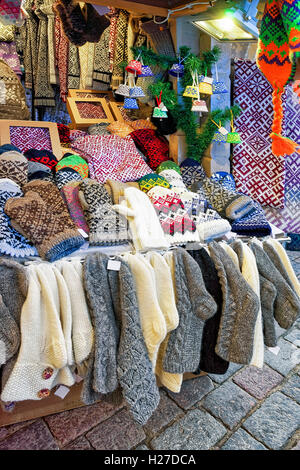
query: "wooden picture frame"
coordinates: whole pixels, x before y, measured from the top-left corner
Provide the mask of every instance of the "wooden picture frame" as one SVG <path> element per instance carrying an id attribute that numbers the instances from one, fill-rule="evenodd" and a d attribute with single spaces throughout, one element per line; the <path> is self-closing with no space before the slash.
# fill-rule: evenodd
<path id="1" fill-rule="evenodd" d="M 108 104 L 104 98 L 81 98 L 67 97 L 67 109 L 71 118 L 72 124 L 73 129 L 83 129 L 88 127 L 93 124 L 102 123 L 111 123 L 115 121 L 115 120 Z M 82 117 L 76 103 L 90 103 L 99 104 L 103 109 L 106 118 Z"/>
<path id="2" fill-rule="evenodd" d="M 113 92 L 109 90 L 107 91 L 103 90 L 99 90 L 79 89 L 69 89 L 68 94 L 69 97 L 76 98 L 100 98 L 98 99 L 104 98 L 104 100 L 106 96 L 108 97 L 109 101 L 114 101 L 114 99 Z"/>
<path id="3" fill-rule="evenodd" d="M 14 140 L 12 142 L 11 128 L 14 127 L 39 128 L 48 129 L 52 148 L 51 151 L 59 161 L 63 155 L 58 131 L 57 124 L 52 122 L 37 121 L 9 120 L 0 120 L 0 141 L 1 145 L 7 144 L 11 144 L 15 145 Z M 34 143 L 33 141 L 32 148 L 35 147 Z M 25 150 L 20 148 L 21 152 Z"/>
<path id="4" fill-rule="evenodd" d="M 129 122 L 133 120 L 129 118 L 131 117 L 129 115 L 128 117 L 128 121 L 125 119 L 124 118 L 120 110 L 124 105 L 124 103 L 122 102 L 109 102 L 109 105 L 114 117 L 116 121 L 125 122 Z"/>

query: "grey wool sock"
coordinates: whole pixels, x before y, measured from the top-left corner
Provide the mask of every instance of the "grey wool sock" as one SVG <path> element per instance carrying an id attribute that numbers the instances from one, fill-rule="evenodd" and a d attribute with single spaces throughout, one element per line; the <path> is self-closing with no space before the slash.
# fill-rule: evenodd
<path id="1" fill-rule="evenodd" d="M 209 246 L 210 255 L 215 265 L 221 284 L 223 295 L 223 307 L 217 342 L 215 351 L 221 357 L 229 362 L 244 364 L 249 364 L 252 358 L 255 326 L 260 304 L 258 297 L 246 281 L 230 257 L 218 243 L 212 242 Z"/>
<path id="2" fill-rule="evenodd" d="M 211 295 L 207 292 L 199 265 L 185 249 L 177 248 L 173 253 L 175 269 L 176 300 L 176 304 L 179 316 L 179 324 L 177 328 L 171 332 L 163 362 L 163 370 L 170 373 L 176 373 L 193 372 L 198 368 L 200 360 L 202 336 L 205 322 L 215 314 L 217 310 L 217 305 Z"/>
<path id="3" fill-rule="evenodd" d="M 283 277 L 272 261 L 263 249 L 256 242 L 251 242 L 249 245 L 254 253 L 256 260 L 259 273 L 260 274 L 273 283 L 277 291 L 277 295 L 274 302 L 274 316 L 280 326 L 285 329 L 289 329 L 300 315 L 300 299 Z"/>

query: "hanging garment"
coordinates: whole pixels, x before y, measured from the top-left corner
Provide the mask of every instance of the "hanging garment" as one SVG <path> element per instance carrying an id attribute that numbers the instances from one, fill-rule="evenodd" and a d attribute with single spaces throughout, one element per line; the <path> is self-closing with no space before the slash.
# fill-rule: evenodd
<path id="1" fill-rule="evenodd" d="M 165 371 L 175 373 L 194 372 L 198 367 L 200 360 L 200 354 L 204 323 L 208 319 L 216 313 L 217 306 L 210 294 L 206 291 L 201 271 L 197 263 L 186 251 L 181 248 L 177 248 L 173 251 L 176 287 L 177 305 L 179 317 L 179 324 L 176 330 L 171 332 L 163 362 L 163 367 Z"/>
<path id="2" fill-rule="evenodd" d="M 277 346 L 277 335 L 275 323 L 274 310 L 274 306 L 275 300 L 277 296 L 277 290 L 273 282 L 267 279 L 259 273 L 261 306 L 263 323 L 264 344 L 269 347 L 273 347 Z"/>
<path id="3" fill-rule="evenodd" d="M 26 101 L 25 91 L 21 84 L 21 83 L 17 76 L 9 66 L 0 58 L 0 119 L 21 120 L 28 120 L 30 116 Z"/>
<path id="4" fill-rule="evenodd" d="M 23 6 L 23 7 L 27 14 L 24 25 L 22 26 L 22 30 L 25 30 L 26 34 L 26 41 L 24 45 L 24 58 L 25 80 L 25 87 L 31 89 L 35 82 L 35 77 L 37 66 L 37 43 L 38 25 L 39 21 L 33 9 L 34 0 L 25 0 Z"/>
<path id="5" fill-rule="evenodd" d="M 111 27 L 109 25 L 102 34 L 99 42 L 95 46 L 94 59 L 94 63 L 93 78 L 94 82 L 100 82 L 105 84 L 110 85 L 111 75 L 109 68 L 109 49 L 110 31 Z"/>
<path id="6" fill-rule="evenodd" d="M 19 79 L 21 79 L 22 73 L 21 69 L 20 60 L 16 50 L 16 44 L 13 42 L 0 42 L 0 57 L 19 77 Z"/>
<path id="7" fill-rule="evenodd" d="M 60 96 L 64 103 L 65 102 L 68 94 L 68 75 L 69 53 L 69 42 L 63 31 L 63 27 L 61 21 L 57 15 L 55 18 L 55 42 L 56 60 L 56 64 L 58 68 L 59 79 L 60 89 Z"/>
<path id="8" fill-rule="evenodd" d="M 206 320 L 203 329 L 200 357 L 200 363 L 193 373 L 198 374 L 202 371 L 214 374 L 225 374 L 229 366 L 229 362 L 221 358 L 215 351 L 222 312 L 222 302 L 223 300 L 221 287 L 216 269 L 212 260 L 205 249 L 201 248 L 200 250 L 192 250 L 188 252 L 198 264 L 201 270 L 206 290 L 212 297 L 216 303 L 217 307 L 216 313 L 210 318 Z"/>
<path id="9" fill-rule="evenodd" d="M 68 66 L 68 89 L 79 89 L 80 87 L 80 68 L 79 53 L 78 49 L 74 44 L 70 43 L 69 44 Z"/>
<path id="10" fill-rule="evenodd" d="M 109 48 L 109 60 L 110 64 L 109 68 L 109 72 L 112 73 L 113 71 L 115 52 L 117 36 L 117 25 L 118 21 L 119 13 L 120 10 L 112 7 L 110 7 L 110 20 L 111 22 L 110 27 Z"/>
<path id="11" fill-rule="evenodd" d="M 93 69 L 94 65 L 95 45 L 94 43 L 87 42 L 86 44 L 78 48 L 79 53 L 80 69 L 80 89 L 91 89 L 93 86 Z"/>
<path id="12" fill-rule="evenodd" d="M 210 255 L 215 265 L 219 277 L 223 295 L 222 313 L 217 342 L 215 350 L 218 355 L 229 362 L 241 364 L 249 364 L 252 358 L 255 326 L 260 305 L 258 297 L 242 276 L 239 270 L 230 257 L 221 247 L 218 243 L 212 241 L 209 245 Z"/>
<path id="13" fill-rule="evenodd" d="M 112 78 L 111 83 L 112 89 L 117 89 L 119 85 L 123 82 L 123 71 L 120 65 L 123 62 L 128 62 L 128 51 L 127 47 L 128 27 L 129 18 L 130 14 L 125 10 L 120 10 L 118 16 L 116 36 L 115 49 L 113 64 Z"/>
<path id="14" fill-rule="evenodd" d="M 49 80 L 50 85 L 56 85 L 59 83 L 57 70 L 55 66 L 55 41 L 54 37 L 55 19 L 55 13 L 53 9 L 53 0 L 44 0 L 40 8 L 43 13 L 47 16 L 47 31 L 48 53 Z"/>

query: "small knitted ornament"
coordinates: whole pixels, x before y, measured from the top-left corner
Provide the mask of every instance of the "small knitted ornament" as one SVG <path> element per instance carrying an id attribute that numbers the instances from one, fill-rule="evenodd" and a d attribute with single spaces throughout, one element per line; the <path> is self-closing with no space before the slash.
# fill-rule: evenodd
<path id="1" fill-rule="evenodd" d="M 65 168 L 70 168 L 76 171 L 80 174 L 82 178 L 87 178 L 89 173 L 88 166 L 87 162 L 81 157 L 78 155 L 74 154 L 63 158 L 63 159 L 58 162 L 55 168 L 56 172 Z"/>
<path id="2" fill-rule="evenodd" d="M 1 179 L 0 182 L 0 254 L 18 257 L 37 256 L 37 250 L 30 242 L 30 241 L 13 228 L 8 217 L 4 211 L 4 207 L 6 203 L 10 198 L 21 197 L 23 194 L 19 186 L 9 179 Z"/>
<path id="3" fill-rule="evenodd" d="M 60 190 L 67 184 L 71 182 L 81 182 L 83 179 L 81 175 L 75 170 L 69 167 L 65 167 L 55 173 L 55 183 L 58 189 Z"/>
<path id="4" fill-rule="evenodd" d="M 285 87 L 289 80 L 293 78 L 296 68 L 296 61 L 300 56 L 300 6 L 298 0 L 267 0 L 261 24 L 257 53 L 257 63 L 258 67 L 273 87 L 273 98 L 274 116 L 271 136 L 272 142 L 272 151 L 276 156 L 289 155 L 295 152 L 300 145 L 292 140 L 282 136 L 282 123 L 283 117 L 282 102 L 281 98 Z"/>
<path id="5" fill-rule="evenodd" d="M 89 228 L 85 219 L 84 213 L 81 206 L 79 198 L 79 189 L 80 181 L 72 182 L 65 185 L 61 188 L 61 193 L 66 203 L 71 217 L 77 228 L 84 230 L 88 235 L 89 231 Z"/>
<path id="6" fill-rule="evenodd" d="M 47 166 L 52 169 L 54 169 L 54 168 L 58 162 L 54 154 L 51 152 L 47 150 L 42 150 L 30 149 L 24 152 L 24 156 L 28 159 L 26 160 L 39 162 Z"/>
<path id="7" fill-rule="evenodd" d="M 150 129 L 141 129 L 133 131 L 130 135 L 139 149 L 143 152 L 147 159 L 148 164 L 153 171 L 156 171 L 157 167 L 164 161 L 169 160 L 169 146 L 167 141 L 163 137 L 159 137 L 154 130 Z"/>
<path id="8" fill-rule="evenodd" d="M 161 163 L 156 170 L 156 171 L 158 174 L 162 171 L 171 169 L 177 171 L 178 174 L 181 174 L 181 172 L 180 168 L 175 162 L 171 160 L 168 160 Z"/>
<path id="9" fill-rule="evenodd" d="M 89 227 L 89 241 L 90 245 L 103 246 L 107 246 L 127 243 L 130 238 L 126 219 L 113 210 L 113 200 L 103 185 L 94 180 L 87 178 L 80 183 L 79 190 L 79 199 L 86 218 L 87 223 Z"/>
<path id="10" fill-rule="evenodd" d="M 117 135 L 121 137 L 127 137 L 133 131 L 132 127 L 128 123 L 117 121 L 115 121 L 108 126 L 107 129 L 110 133 L 110 134 Z"/>
<path id="11" fill-rule="evenodd" d="M 14 150 L 10 150 L 0 154 L 0 178 L 8 178 L 18 184 L 22 186 L 24 184 L 28 181 L 28 162 L 26 158 L 20 153 Z"/>
<path id="12" fill-rule="evenodd" d="M 186 158 L 181 164 L 180 167 L 182 178 L 185 184 L 189 189 L 193 183 L 201 179 L 205 174 L 204 170 L 202 166 L 199 162 L 194 159 L 190 158 Z"/>
<path id="13" fill-rule="evenodd" d="M 158 175 L 155 173 L 151 173 L 147 175 L 146 175 L 139 180 L 138 181 L 139 186 L 142 191 L 147 193 L 149 190 L 156 186 L 161 186 L 167 188 L 171 188 L 171 186 L 166 179 L 162 176 Z"/>

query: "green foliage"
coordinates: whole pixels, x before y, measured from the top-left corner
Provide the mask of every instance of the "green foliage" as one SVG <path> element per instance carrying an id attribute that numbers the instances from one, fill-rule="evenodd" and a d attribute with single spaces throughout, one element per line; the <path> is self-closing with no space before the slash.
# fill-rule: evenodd
<path id="1" fill-rule="evenodd" d="M 169 82 L 166 82 L 158 81 L 151 85 L 150 85 L 148 89 L 151 94 L 155 99 L 156 95 L 159 99 L 160 93 L 162 91 L 161 99 L 162 101 L 168 109 L 169 110 L 171 110 L 175 108 L 177 104 L 177 96 L 175 91 L 172 87 L 172 84 Z"/>
<path id="2" fill-rule="evenodd" d="M 139 55 L 142 57 L 144 65 L 150 65 L 148 66 L 154 65 L 152 66 L 156 65 L 160 66 L 163 70 L 167 70 L 168 69 L 172 66 L 174 62 L 178 62 L 176 57 L 170 57 L 163 55 L 156 54 L 150 47 L 148 50 L 148 48 L 144 46 L 139 46 L 141 47 L 132 47 L 131 49 L 136 59 Z"/>

